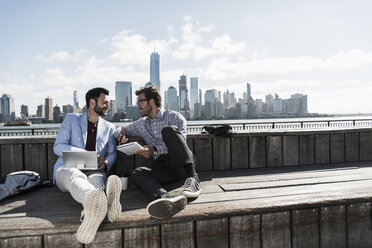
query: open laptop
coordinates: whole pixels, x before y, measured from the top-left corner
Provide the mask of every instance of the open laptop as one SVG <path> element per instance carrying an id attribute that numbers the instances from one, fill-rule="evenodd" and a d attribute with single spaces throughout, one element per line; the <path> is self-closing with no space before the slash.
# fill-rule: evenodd
<path id="1" fill-rule="evenodd" d="M 82 170 L 95 170 L 98 168 L 97 153 L 96 151 L 63 151 L 62 154 L 63 154 L 64 166 L 70 168 L 76 168 Z"/>

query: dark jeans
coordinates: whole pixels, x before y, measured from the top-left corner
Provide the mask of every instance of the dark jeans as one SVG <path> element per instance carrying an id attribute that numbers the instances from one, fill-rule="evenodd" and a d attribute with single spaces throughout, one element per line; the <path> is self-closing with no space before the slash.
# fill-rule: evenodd
<path id="1" fill-rule="evenodd" d="M 140 167 L 135 169 L 132 175 L 132 179 L 136 186 L 152 200 L 167 192 L 161 185 L 167 184 L 186 179 L 188 177 L 196 176 L 195 167 L 195 160 L 193 154 L 189 148 L 185 139 L 180 132 L 175 126 L 169 126 L 163 128 L 161 132 L 163 140 L 166 145 L 168 150 L 168 154 L 160 155 L 159 158 L 154 161 L 151 167 Z"/>

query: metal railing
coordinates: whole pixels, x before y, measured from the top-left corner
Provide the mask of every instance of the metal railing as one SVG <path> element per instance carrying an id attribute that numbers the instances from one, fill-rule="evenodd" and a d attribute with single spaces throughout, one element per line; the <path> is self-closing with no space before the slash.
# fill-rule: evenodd
<path id="1" fill-rule="evenodd" d="M 302 120 L 300 121 L 292 120 L 284 121 L 279 119 L 276 121 L 262 121 L 242 120 L 242 122 L 236 122 L 236 121 L 229 123 L 232 127 L 234 131 L 251 130 L 256 130 L 289 129 L 303 129 L 324 128 L 333 127 L 337 128 L 354 127 L 365 127 L 372 126 L 372 119 L 346 119 L 324 120 Z M 60 126 L 52 127 L 36 127 L 30 126 L 28 127 L 12 127 L 0 128 L 0 136 L 21 136 L 44 135 L 57 135 Z M 199 133 L 202 131 L 202 127 L 206 124 L 193 124 L 188 123 L 187 131 L 191 133 Z M 215 122 L 212 124 L 217 124 L 222 123 L 226 124 L 228 121 L 224 120 Z M 130 123 L 122 123 L 125 125 Z M 212 123 L 209 120 L 208 123 Z M 116 123 L 118 126 L 120 125 Z"/>

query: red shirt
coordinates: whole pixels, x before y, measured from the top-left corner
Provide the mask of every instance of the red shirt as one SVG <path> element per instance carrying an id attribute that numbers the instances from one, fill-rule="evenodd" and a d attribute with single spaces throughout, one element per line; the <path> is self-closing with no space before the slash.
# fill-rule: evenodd
<path id="1" fill-rule="evenodd" d="M 96 139 L 97 127 L 97 123 L 93 123 L 88 121 L 87 140 L 85 150 L 90 151 L 95 151 L 96 149 Z"/>

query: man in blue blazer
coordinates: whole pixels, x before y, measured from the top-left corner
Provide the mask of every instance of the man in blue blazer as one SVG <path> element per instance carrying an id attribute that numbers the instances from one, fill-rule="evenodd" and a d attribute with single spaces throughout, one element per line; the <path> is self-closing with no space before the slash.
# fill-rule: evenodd
<path id="1" fill-rule="evenodd" d="M 103 88 L 93 88 L 86 93 L 86 97 L 87 111 L 81 114 L 68 114 L 62 123 L 55 141 L 54 148 L 54 152 L 59 157 L 54 167 L 54 180 L 59 189 L 64 192 L 70 192 L 71 196 L 84 207 L 82 219 L 82 223 L 78 229 L 76 235 L 77 240 L 83 243 L 87 244 L 92 242 L 99 226 L 107 214 L 109 222 L 115 222 L 119 216 L 121 211 L 120 199 L 121 187 L 121 182 L 119 178 L 113 175 L 107 178 L 107 174 L 112 168 L 116 159 L 116 142 L 113 135 L 116 126 L 100 117 L 106 115 L 110 107 L 110 102 L 108 97 L 109 91 Z M 95 171 L 82 171 L 76 168 L 65 168 L 62 155 L 62 151 L 87 151 L 97 151 L 98 155 L 98 169 Z"/>

